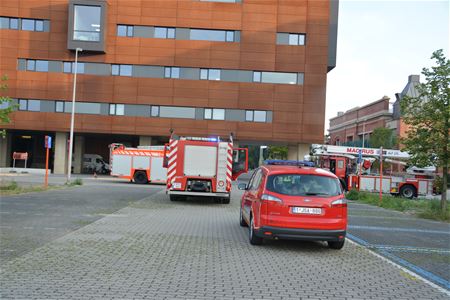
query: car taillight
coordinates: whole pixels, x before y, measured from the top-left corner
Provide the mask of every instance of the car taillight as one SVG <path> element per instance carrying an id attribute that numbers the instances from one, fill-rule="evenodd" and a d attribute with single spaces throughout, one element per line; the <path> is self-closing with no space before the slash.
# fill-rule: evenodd
<path id="1" fill-rule="evenodd" d="M 331 206 L 334 207 L 347 207 L 347 200 L 344 198 L 340 199 L 338 199 L 331 202 Z"/>
<path id="2" fill-rule="evenodd" d="M 270 201 L 275 202 L 282 203 L 282 200 L 274 196 L 266 194 L 263 194 L 261 198 L 261 200 Z"/>

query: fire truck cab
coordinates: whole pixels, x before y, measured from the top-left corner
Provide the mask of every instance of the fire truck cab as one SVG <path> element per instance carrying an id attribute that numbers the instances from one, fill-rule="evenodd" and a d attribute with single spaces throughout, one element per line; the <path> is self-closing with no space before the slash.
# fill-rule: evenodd
<path id="1" fill-rule="evenodd" d="M 202 137 L 181 137 L 177 136 L 172 133 L 169 143 L 165 146 L 164 153 L 164 165 L 167 169 L 167 180 L 166 191 L 172 201 L 182 200 L 189 196 L 194 197 L 216 197 L 226 204 L 230 203 L 231 184 L 240 174 L 248 172 L 248 151 L 244 148 L 233 148 L 232 135 L 229 141 L 221 141 L 219 137 L 206 138 Z"/>

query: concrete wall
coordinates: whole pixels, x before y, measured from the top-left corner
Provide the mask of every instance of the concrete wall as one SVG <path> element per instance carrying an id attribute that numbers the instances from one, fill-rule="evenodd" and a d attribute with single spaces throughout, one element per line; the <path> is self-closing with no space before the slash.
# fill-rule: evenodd
<path id="1" fill-rule="evenodd" d="M 64 132 L 56 132 L 55 135 L 55 140 L 54 144 L 55 148 L 54 167 L 54 174 L 64 174 L 67 172 L 68 152 L 68 133 Z"/>

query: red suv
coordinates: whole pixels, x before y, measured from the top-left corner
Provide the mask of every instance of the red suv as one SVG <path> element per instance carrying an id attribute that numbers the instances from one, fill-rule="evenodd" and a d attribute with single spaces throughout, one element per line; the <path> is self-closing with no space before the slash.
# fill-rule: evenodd
<path id="1" fill-rule="evenodd" d="M 262 166 L 254 171 L 248 184 L 239 184 L 239 189 L 245 190 L 241 200 L 240 217 L 240 226 L 249 226 L 249 239 L 251 244 L 258 245 L 262 243 L 264 238 L 281 239 L 291 239 L 321 241 L 327 241 L 330 248 L 335 249 L 340 249 L 344 246 L 347 224 L 347 203 L 339 179 L 333 173 L 319 168 L 307 167 L 300 165 L 295 161 L 269 161 L 267 165 Z"/>

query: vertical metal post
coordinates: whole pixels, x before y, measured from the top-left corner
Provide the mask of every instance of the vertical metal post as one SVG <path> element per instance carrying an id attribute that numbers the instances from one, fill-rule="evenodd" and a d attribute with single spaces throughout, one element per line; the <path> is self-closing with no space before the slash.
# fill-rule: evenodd
<path id="1" fill-rule="evenodd" d="M 74 72 L 73 91 L 72 100 L 71 121 L 70 131 L 69 144 L 69 152 L 68 163 L 67 178 L 67 182 L 69 183 L 71 179 L 72 158 L 73 148 L 73 140 L 74 124 L 75 102 L 76 92 L 77 72 L 78 54 L 79 50 L 81 53 L 82 49 L 80 48 L 76 48 L 75 53 L 75 62 L 74 66 L 75 68 Z"/>
<path id="2" fill-rule="evenodd" d="M 48 171 L 49 155 L 49 148 L 47 144 L 46 149 L 46 164 L 45 179 L 45 183 L 44 185 L 46 189 L 48 186 Z"/>
<path id="3" fill-rule="evenodd" d="M 379 199 L 379 203 L 381 207 L 382 199 L 382 189 L 383 171 L 383 147 L 380 147 L 380 184 Z"/>

